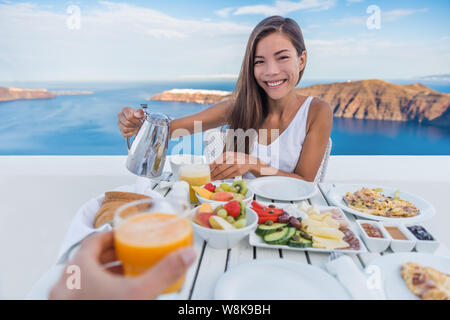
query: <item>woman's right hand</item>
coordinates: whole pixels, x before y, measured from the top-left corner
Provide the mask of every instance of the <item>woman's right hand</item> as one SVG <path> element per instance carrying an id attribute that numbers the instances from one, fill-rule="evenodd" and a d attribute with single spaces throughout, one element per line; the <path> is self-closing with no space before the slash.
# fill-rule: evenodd
<path id="1" fill-rule="evenodd" d="M 118 125 L 122 135 L 126 138 L 132 137 L 134 135 L 138 132 L 143 122 L 144 114 L 143 109 L 134 109 L 130 107 L 124 107 L 121 112 L 117 115 L 118 117 Z"/>

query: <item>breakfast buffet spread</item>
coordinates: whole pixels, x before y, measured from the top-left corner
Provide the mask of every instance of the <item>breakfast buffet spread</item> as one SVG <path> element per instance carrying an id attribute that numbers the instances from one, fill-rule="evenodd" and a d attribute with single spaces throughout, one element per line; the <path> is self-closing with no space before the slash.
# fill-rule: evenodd
<path id="1" fill-rule="evenodd" d="M 395 252 L 391 256 L 413 251 L 419 254 L 431 254 L 440 246 L 439 240 L 416 219 L 428 219 L 434 214 L 432 206 L 418 197 L 400 191 L 387 188 L 362 186 L 340 186 L 329 192 L 328 199 L 335 206 L 321 206 L 311 205 L 306 201 L 276 201 L 277 197 L 274 192 L 275 201 L 258 196 L 258 190 L 253 190 L 248 182 L 243 180 L 215 181 L 200 185 L 190 185 L 189 188 L 197 200 L 187 212 L 178 214 L 191 221 L 195 235 L 203 239 L 214 248 L 230 249 L 245 238 L 251 246 L 256 247 L 304 252 L 330 253 L 334 252 L 351 255 L 368 253 Z M 422 299 L 450 299 L 450 270 L 440 265 L 430 264 L 423 260 L 406 259 L 400 263 L 394 272 L 412 296 Z M 106 225 L 115 228 L 114 216 L 119 208 L 137 201 L 152 199 L 150 195 L 140 192 L 108 191 L 100 198 L 99 207 L 93 215 L 91 228 L 98 230 Z M 136 206 L 135 210 L 131 210 L 129 214 L 134 214 L 143 208 Z M 356 219 L 349 220 L 349 214 L 353 214 Z"/>

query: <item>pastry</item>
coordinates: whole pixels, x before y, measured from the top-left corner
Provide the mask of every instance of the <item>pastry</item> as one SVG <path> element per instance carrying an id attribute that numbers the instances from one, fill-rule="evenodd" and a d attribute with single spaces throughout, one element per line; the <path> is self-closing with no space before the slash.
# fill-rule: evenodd
<path id="1" fill-rule="evenodd" d="M 125 192 L 105 192 L 105 198 L 102 203 L 94 218 L 94 227 L 98 228 L 107 223 L 113 226 L 114 216 L 115 213 L 118 208 L 130 202 L 138 200 L 147 199 L 151 197 L 145 195 L 133 193 Z M 128 214 L 134 212 L 140 208 L 130 208 Z"/>
<path id="2" fill-rule="evenodd" d="M 450 276 L 430 267 L 424 267 L 416 263 L 409 262 L 402 265 L 401 275 L 405 282 L 411 292 L 420 298 L 426 300 L 450 300 Z"/>

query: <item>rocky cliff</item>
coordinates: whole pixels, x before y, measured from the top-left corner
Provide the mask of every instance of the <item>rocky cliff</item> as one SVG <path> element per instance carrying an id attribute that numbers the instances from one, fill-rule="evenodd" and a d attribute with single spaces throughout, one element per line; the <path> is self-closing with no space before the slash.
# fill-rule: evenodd
<path id="1" fill-rule="evenodd" d="M 328 84 L 319 84 L 297 89 L 298 94 L 316 96 L 326 101 L 332 106 L 335 117 L 363 119 L 405 121 L 415 121 L 450 127 L 450 94 L 437 92 L 419 83 L 407 85 L 399 85 L 376 79 L 368 80 L 340 82 Z M 231 97 L 231 92 L 226 91 L 181 89 L 173 89 L 153 96 L 150 100 L 189 102 L 207 104 L 213 104 Z"/>
<path id="2" fill-rule="evenodd" d="M 153 96 L 147 100 L 170 101 L 174 101 L 194 103 L 203 104 L 213 104 L 227 99 L 231 97 L 231 92 L 226 91 L 212 90 L 183 89 L 172 89 Z"/>
<path id="3" fill-rule="evenodd" d="M 14 88 L 0 87 L 0 101 L 8 101 L 22 99 L 41 99 L 54 98 L 56 95 L 50 92 L 45 89 L 26 89 Z"/>
<path id="4" fill-rule="evenodd" d="M 50 92 L 46 89 L 26 89 L 16 88 L 0 87 L 0 102 L 5 101 L 9 101 L 23 99 L 47 99 L 56 97 L 58 95 L 80 95 L 93 94 L 93 91 L 66 91 Z"/>
<path id="5" fill-rule="evenodd" d="M 334 116 L 339 117 L 365 119 L 407 121 L 431 122 L 440 125 L 450 126 L 449 117 L 450 94 L 437 92 L 419 83 L 407 85 L 399 85 L 380 80 L 372 80 L 352 81 L 337 83 L 312 85 L 308 87 L 297 89 L 297 92 L 303 95 L 310 95 L 318 97 L 326 101 L 332 106 L 333 110 Z"/>

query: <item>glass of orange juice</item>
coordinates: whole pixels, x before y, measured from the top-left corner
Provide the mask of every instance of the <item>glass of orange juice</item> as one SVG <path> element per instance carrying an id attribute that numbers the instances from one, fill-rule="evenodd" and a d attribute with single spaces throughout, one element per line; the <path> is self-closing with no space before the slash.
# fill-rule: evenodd
<path id="1" fill-rule="evenodd" d="M 184 165 L 179 169 L 178 174 L 180 180 L 184 180 L 189 184 L 190 188 L 190 199 L 191 203 L 197 203 L 198 199 L 195 194 L 194 189 L 193 191 L 192 186 L 201 186 L 211 182 L 210 169 L 209 164 L 191 164 L 187 165 Z"/>
<path id="2" fill-rule="evenodd" d="M 163 198 L 155 198 L 135 201 L 120 207 L 116 212 L 114 218 L 114 240 L 117 257 L 122 263 L 124 274 L 128 276 L 135 276 L 145 272 L 168 254 L 177 249 L 193 245 L 193 231 L 191 223 L 188 219 L 183 217 L 188 209 L 186 203 L 172 199 L 169 201 Z M 178 291 L 182 288 L 184 282 L 185 276 L 183 276 L 167 289 L 164 293 L 170 293 Z"/>

